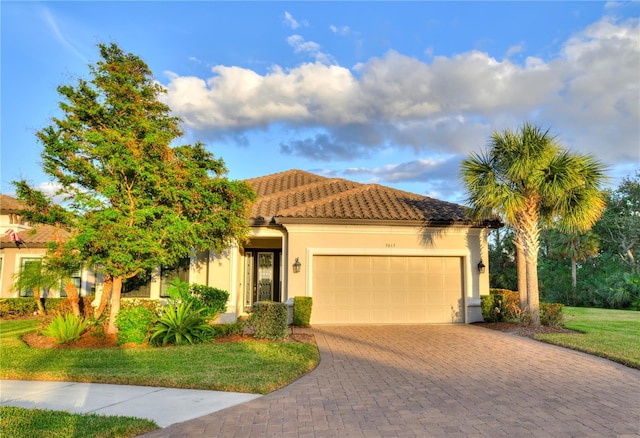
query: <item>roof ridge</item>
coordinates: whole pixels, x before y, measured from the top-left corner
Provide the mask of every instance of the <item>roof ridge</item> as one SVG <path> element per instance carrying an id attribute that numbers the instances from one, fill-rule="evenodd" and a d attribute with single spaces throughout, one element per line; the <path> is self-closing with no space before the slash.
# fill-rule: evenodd
<path id="1" fill-rule="evenodd" d="M 318 181 L 294 187 L 290 188 L 284 190 L 279 192 L 275 192 L 268 195 L 264 195 L 259 198 L 257 202 L 266 201 L 279 198 L 285 196 L 306 190 L 311 190 L 315 188 L 337 183 L 342 182 L 349 184 L 357 185 L 361 185 L 363 184 L 340 178 L 326 178 L 326 181 Z"/>
<path id="2" fill-rule="evenodd" d="M 290 169 L 290 170 L 278 172 L 273 173 L 257 177 L 245 179 L 246 182 L 256 181 L 261 180 L 268 179 L 272 179 L 275 177 L 287 175 L 297 175 L 295 174 L 314 176 L 312 177 L 326 178 L 326 177 L 310 172 L 297 169 Z"/>

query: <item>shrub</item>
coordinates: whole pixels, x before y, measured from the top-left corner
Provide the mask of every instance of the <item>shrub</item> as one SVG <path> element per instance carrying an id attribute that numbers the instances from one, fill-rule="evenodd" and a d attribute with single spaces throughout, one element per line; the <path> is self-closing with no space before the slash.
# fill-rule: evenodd
<path id="1" fill-rule="evenodd" d="M 312 308 L 312 297 L 307 297 L 298 296 L 294 297 L 293 316 L 293 325 L 303 327 L 307 327 L 310 325 L 310 321 Z"/>
<path id="2" fill-rule="evenodd" d="M 0 317 L 5 318 L 12 318 L 34 315 L 38 309 L 34 297 L 26 297 L 24 298 L 8 298 L 0 300 Z"/>
<path id="3" fill-rule="evenodd" d="M 215 337 L 240 336 L 244 334 L 245 322 L 243 321 L 237 321 L 237 322 L 225 324 L 218 324 L 212 325 L 213 332 Z"/>
<path id="4" fill-rule="evenodd" d="M 58 345 L 72 342 L 80 339 L 80 337 L 87 327 L 89 322 L 83 318 L 79 318 L 72 314 L 68 314 L 65 316 L 58 314 L 52 321 L 43 332 L 44 335 L 52 337 Z"/>
<path id="5" fill-rule="evenodd" d="M 121 300 L 121 310 L 132 309 L 142 307 L 151 312 L 154 318 L 159 318 L 162 316 L 163 310 L 166 304 L 162 300 L 156 299 L 127 298 Z"/>
<path id="6" fill-rule="evenodd" d="M 492 288 L 490 290 L 490 294 L 500 295 L 501 306 L 500 307 L 502 315 L 502 320 L 513 320 L 518 319 L 521 312 L 519 306 L 519 292 L 506 289 L 500 289 Z"/>
<path id="7" fill-rule="evenodd" d="M 147 339 L 154 319 L 154 315 L 151 310 L 143 306 L 131 307 L 127 306 L 122 308 L 116 317 L 116 326 L 118 327 L 117 340 L 117 345 L 122 345 L 126 343 L 131 343 L 139 345 L 143 344 Z"/>
<path id="8" fill-rule="evenodd" d="M 171 304 L 165 307 L 163 316 L 156 322 L 152 330 L 150 342 L 156 345 L 164 345 L 171 344 L 178 345 L 199 343 L 211 339 L 213 335 L 213 330 L 202 315 L 203 309 L 193 309 L 191 303 L 186 302 L 182 302 L 175 305 Z"/>
<path id="9" fill-rule="evenodd" d="M 503 319 L 503 309 L 502 296 L 499 294 L 481 295 L 481 309 L 483 318 L 485 322 L 501 322 Z"/>
<path id="10" fill-rule="evenodd" d="M 283 303 L 272 302 L 267 301 L 253 303 L 252 311 L 248 323 L 254 330 L 254 337 L 262 339 L 276 340 L 285 339 L 288 335 L 288 312 L 287 305 Z"/>
<path id="11" fill-rule="evenodd" d="M 545 326 L 559 326 L 563 324 L 564 320 L 563 310 L 564 306 L 563 304 L 555 303 L 550 303 L 540 302 L 540 314 L 541 324 Z"/>
<path id="12" fill-rule="evenodd" d="M 223 290 L 208 286 L 196 284 L 190 284 L 182 281 L 177 278 L 171 282 L 167 291 L 172 300 L 190 303 L 194 309 L 203 309 L 202 315 L 210 320 L 216 319 L 219 314 L 226 312 L 226 305 L 229 298 L 229 293 Z"/>
<path id="13" fill-rule="evenodd" d="M 227 291 L 213 287 L 196 284 L 192 284 L 189 289 L 191 294 L 205 310 L 202 315 L 210 319 L 215 319 L 220 313 L 225 313 L 227 308 L 226 305 L 229 298 L 229 294 Z"/>

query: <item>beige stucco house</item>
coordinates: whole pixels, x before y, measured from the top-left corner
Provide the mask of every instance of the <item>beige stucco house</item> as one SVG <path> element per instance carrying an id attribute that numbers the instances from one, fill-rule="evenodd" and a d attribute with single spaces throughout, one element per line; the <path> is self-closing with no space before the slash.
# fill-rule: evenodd
<path id="1" fill-rule="evenodd" d="M 502 225 L 497 221 L 473 222 L 468 218 L 466 207 L 374 184 L 362 184 L 342 179 L 329 178 L 297 170 L 284 172 L 248 180 L 259 196 L 251 212 L 252 233 L 249 242 L 243 246 L 230 248 L 223 254 L 200 254 L 192 259 L 188 281 L 218 287 L 231 292 L 226 320 L 233 320 L 249 311 L 253 302 L 267 299 L 289 303 L 296 295 L 313 297 L 312 324 L 360 324 L 449 323 L 481 321 L 480 296 L 489 293 L 489 271 L 480 272 L 479 265 L 488 265 L 487 235 L 491 229 Z"/>
<path id="2" fill-rule="evenodd" d="M 254 301 L 269 300 L 291 303 L 295 296 L 313 297 L 312 324 L 366 324 L 453 323 L 481 321 L 480 296 L 489 293 L 488 255 L 487 238 L 490 229 L 501 226 L 499 221 L 474 222 L 468 218 L 466 207 L 374 184 L 362 184 L 338 178 L 329 178 L 298 170 L 284 172 L 248 180 L 259 196 L 250 214 L 251 234 L 247 243 L 228 248 L 222 255 L 209 252 L 194 254 L 182 267 L 168 271 L 157 269 L 143 285 L 123 294 L 123 298 L 134 297 L 163 298 L 171 280 L 177 276 L 192 283 L 205 284 L 226 290 L 231 294 L 222 322 L 234 321 L 249 312 Z M 20 258 L 32 253 L 11 246 L 4 239 L 0 253 L 3 258 L 3 297 L 8 276 L 19 268 Z M 37 249 L 23 231 L 31 252 L 44 254 L 44 248 Z M 90 278 L 80 278 L 84 295 L 90 285 Z M 99 281 L 95 291 L 101 289 Z"/>

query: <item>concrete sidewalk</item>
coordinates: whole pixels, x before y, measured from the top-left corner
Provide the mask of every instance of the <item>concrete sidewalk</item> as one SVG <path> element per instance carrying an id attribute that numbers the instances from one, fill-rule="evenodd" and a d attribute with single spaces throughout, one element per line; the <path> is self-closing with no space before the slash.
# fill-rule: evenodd
<path id="1" fill-rule="evenodd" d="M 139 386 L 86 383 L 35 381 L 0 380 L 0 405 L 66 411 L 72 413 L 92 413 L 109 416 L 123 416 L 145 418 L 155 421 L 158 426 L 163 427 L 193 419 L 261 397 L 260 395 L 228 392 Z"/>

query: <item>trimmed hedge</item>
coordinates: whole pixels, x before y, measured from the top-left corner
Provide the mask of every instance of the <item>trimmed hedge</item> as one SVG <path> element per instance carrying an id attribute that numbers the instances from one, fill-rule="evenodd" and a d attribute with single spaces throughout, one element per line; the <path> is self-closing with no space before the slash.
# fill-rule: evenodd
<path id="1" fill-rule="evenodd" d="M 266 301 L 253 303 L 252 312 L 249 318 L 248 325 L 254 329 L 254 337 L 259 339 L 280 340 L 288 337 L 288 309 L 286 304 L 282 303 Z"/>
<path id="2" fill-rule="evenodd" d="M 312 297 L 294 296 L 293 317 L 293 325 L 301 327 L 309 327 L 312 309 Z"/>
<path id="3" fill-rule="evenodd" d="M 5 318 L 13 318 L 31 316 L 37 313 L 38 307 L 34 297 L 22 297 L 18 298 L 10 298 L 0 299 L 0 317 Z M 66 302 L 68 302 L 67 298 L 40 298 L 47 313 L 55 312 L 61 314 L 60 309 L 64 307 Z M 93 298 L 91 296 L 89 303 Z M 70 303 L 67 303 L 70 309 Z"/>

